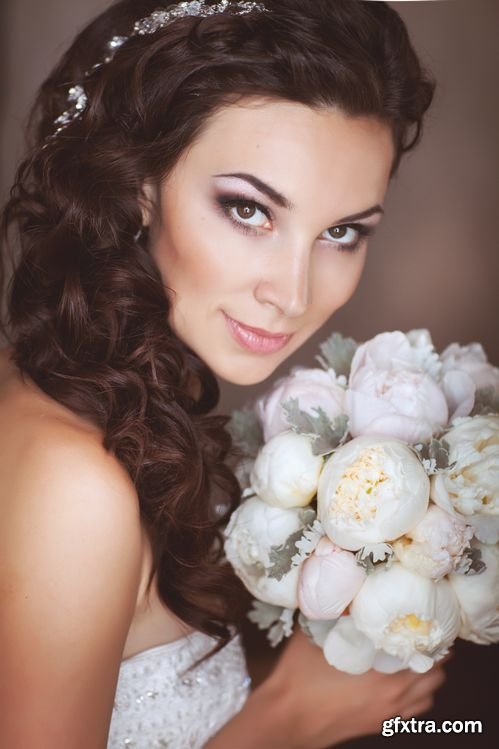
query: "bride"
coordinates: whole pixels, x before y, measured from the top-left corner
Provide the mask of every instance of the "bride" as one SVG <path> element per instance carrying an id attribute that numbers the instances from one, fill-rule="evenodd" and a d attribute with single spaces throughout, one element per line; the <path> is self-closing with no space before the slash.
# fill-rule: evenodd
<path id="1" fill-rule="evenodd" d="M 249 601 L 223 558 L 222 529 L 240 497 L 237 482 L 225 462 L 230 446 L 224 418 L 211 414 L 218 401 L 217 377 L 241 386 L 262 382 L 353 295 L 365 263 L 368 239 L 382 219 L 385 192 L 403 154 L 417 143 L 434 86 L 420 66 L 399 16 L 386 3 L 349 0 L 267 0 L 263 2 L 182 2 L 158 9 L 158 0 L 120 0 L 85 28 L 40 90 L 32 122 L 32 146 L 20 168 L 2 220 L 5 235 L 20 244 L 6 300 L 8 342 L 0 361 L 0 523 L 2 614 L 0 629 L 0 745 L 14 749 L 195 748 L 320 749 L 356 736 L 380 732 L 382 719 L 426 712 L 444 678 L 441 663 L 425 675 L 411 673 L 350 675 L 334 670 L 301 632 L 292 636 L 270 676 L 251 691 L 239 631 Z"/>

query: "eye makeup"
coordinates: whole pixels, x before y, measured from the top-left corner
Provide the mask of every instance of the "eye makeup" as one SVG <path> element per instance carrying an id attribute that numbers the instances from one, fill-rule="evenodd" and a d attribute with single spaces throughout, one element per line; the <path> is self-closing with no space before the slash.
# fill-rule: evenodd
<path id="1" fill-rule="evenodd" d="M 234 226 L 245 234 L 257 235 L 262 231 L 263 227 L 246 223 L 243 218 L 239 220 L 235 218 L 231 209 L 241 207 L 248 207 L 253 208 L 259 211 L 271 221 L 273 220 L 273 215 L 270 209 L 262 204 L 240 193 L 223 193 L 216 196 L 216 204 L 218 209 L 224 217 L 228 218 Z M 343 242 L 336 240 L 331 235 L 329 240 L 321 235 L 318 239 L 334 244 L 339 251 L 353 253 L 360 248 L 366 239 L 374 233 L 376 227 L 358 223 L 345 223 L 329 227 L 323 233 L 323 234 L 333 229 L 347 229 L 354 230 L 359 235 L 356 240 L 349 242 Z"/>
<path id="2" fill-rule="evenodd" d="M 242 217 L 240 221 L 235 218 L 231 211 L 232 208 L 245 207 L 251 207 L 256 209 L 265 215 L 268 220 L 273 220 L 273 215 L 269 208 L 254 200 L 248 198 L 242 194 L 232 193 L 230 194 L 221 194 L 217 196 L 216 201 L 221 212 L 226 217 L 239 229 L 246 233 L 257 234 L 259 227 L 245 223 Z"/>
<path id="3" fill-rule="evenodd" d="M 348 252 L 352 253 L 359 249 L 364 241 L 366 239 L 374 234 L 376 227 L 357 223 L 353 223 L 349 224 L 344 224 L 336 225 L 327 229 L 326 233 L 332 229 L 351 229 L 358 233 L 358 237 L 356 240 L 349 242 L 340 242 L 333 237 L 329 240 L 325 241 L 332 241 L 336 246 L 339 251 Z"/>

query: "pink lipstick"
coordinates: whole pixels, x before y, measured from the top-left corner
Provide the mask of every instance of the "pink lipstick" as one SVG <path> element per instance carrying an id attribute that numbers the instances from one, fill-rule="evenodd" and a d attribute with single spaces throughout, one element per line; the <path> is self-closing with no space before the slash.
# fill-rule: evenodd
<path id="1" fill-rule="evenodd" d="M 233 319 L 224 313 L 229 329 L 236 341 L 245 348 L 255 353 L 265 354 L 277 352 L 285 346 L 293 335 L 291 334 L 274 334 L 264 330 L 247 326 Z"/>

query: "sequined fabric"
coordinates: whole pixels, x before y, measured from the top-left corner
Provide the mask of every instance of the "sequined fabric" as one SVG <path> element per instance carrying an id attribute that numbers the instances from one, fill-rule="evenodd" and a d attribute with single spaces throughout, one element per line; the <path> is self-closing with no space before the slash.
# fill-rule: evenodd
<path id="1" fill-rule="evenodd" d="M 121 662 L 107 749 L 201 749 L 208 740 L 242 708 L 249 694 L 250 682 L 239 634 L 221 650 L 189 672 L 184 673 L 187 668 L 214 646 L 214 640 L 202 633 L 196 631 L 179 640 L 149 649 Z"/>

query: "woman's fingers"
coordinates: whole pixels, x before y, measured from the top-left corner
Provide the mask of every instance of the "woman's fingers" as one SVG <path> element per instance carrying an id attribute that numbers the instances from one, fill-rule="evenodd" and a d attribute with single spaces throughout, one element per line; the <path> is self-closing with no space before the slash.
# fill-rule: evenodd
<path id="1" fill-rule="evenodd" d="M 410 701 L 415 702 L 421 700 L 430 695 L 443 685 L 447 676 L 442 668 L 434 666 L 431 670 L 423 675 L 419 675 L 416 679 L 409 684 L 403 695 L 404 702 Z"/>
<path id="2" fill-rule="evenodd" d="M 400 718 L 407 720 L 411 718 L 425 713 L 431 710 L 434 704 L 434 699 L 430 696 L 426 696 L 426 697 L 417 701 L 412 702 L 403 708 L 400 712 Z"/>

